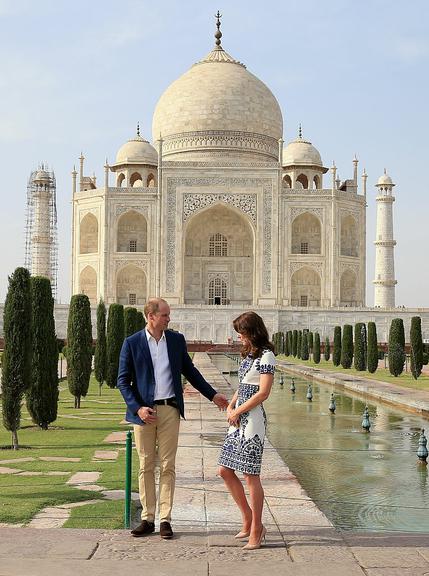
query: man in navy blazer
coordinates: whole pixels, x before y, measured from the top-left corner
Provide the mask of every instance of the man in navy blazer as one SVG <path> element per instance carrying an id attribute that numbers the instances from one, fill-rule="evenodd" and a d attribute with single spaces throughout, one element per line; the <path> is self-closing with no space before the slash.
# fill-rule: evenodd
<path id="1" fill-rule="evenodd" d="M 183 334 L 167 330 L 170 319 L 170 308 L 167 302 L 159 297 L 147 301 L 144 310 L 147 321 L 146 328 L 125 339 L 121 350 L 117 384 L 127 405 L 126 420 L 134 424 L 134 436 L 140 463 L 139 476 L 139 490 L 142 507 L 141 524 L 131 532 L 133 536 L 144 536 L 153 532 L 156 507 L 155 474 L 156 448 L 157 444 L 160 465 L 159 498 L 160 533 L 162 538 L 172 538 L 171 517 L 175 483 L 175 459 L 177 450 L 180 420 L 180 415 L 184 418 L 184 404 L 181 377 L 182 373 L 192 386 L 221 409 L 226 409 L 228 401 L 225 396 L 216 392 L 194 366 L 188 354 Z"/>

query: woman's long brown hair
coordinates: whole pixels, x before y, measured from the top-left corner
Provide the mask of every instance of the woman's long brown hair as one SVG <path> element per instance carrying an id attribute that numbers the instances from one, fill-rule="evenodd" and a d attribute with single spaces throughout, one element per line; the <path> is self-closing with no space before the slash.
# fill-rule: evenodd
<path id="1" fill-rule="evenodd" d="M 233 326 L 235 331 L 245 336 L 249 340 L 248 344 L 243 345 L 241 352 L 242 357 L 246 357 L 250 352 L 254 358 L 262 356 L 263 349 L 275 350 L 269 339 L 269 335 L 262 318 L 253 311 L 249 311 L 242 314 L 233 321 Z"/>

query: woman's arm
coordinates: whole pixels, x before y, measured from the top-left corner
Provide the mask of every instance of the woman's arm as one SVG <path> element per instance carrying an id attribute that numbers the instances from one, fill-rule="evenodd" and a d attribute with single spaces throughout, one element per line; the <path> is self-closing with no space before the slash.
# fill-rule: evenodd
<path id="1" fill-rule="evenodd" d="M 231 425 L 237 425 L 241 414 L 254 408 L 267 399 L 270 393 L 274 377 L 274 375 L 270 373 L 260 374 L 259 383 L 259 391 L 252 396 L 252 397 L 238 407 L 231 410 L 228 408 L 227 415 L 228 413 L 228 420 Z M 237 394 L 237 391 L 234 395 L 233 401 Z"/>

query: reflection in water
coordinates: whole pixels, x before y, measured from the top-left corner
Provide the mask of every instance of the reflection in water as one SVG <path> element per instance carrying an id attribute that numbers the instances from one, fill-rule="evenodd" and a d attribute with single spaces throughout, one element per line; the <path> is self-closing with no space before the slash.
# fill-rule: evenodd
<path id="1" fill-rule="evenodd" d="M 416 454 L 421 427 L 428 428 L 428 422 L 419 417 L 379 403 L 359 398 L 343 391 L 313 382 L 313 399 L 311 403 L 306 399 L 308 380 L 295 377 L 296 393 L 290 393 L 291 376 L 284 374 L 284 386 L 279 385 L 278 373 L 269 399 L 264 404 L 268 419 L 268 435 L 271 442 L 309 495 L 336 526 L 347 529 L 420 531 L 429 533 L 429 488 L 427 467 L 419 463 Z M 211 355 L 212 361 L 221 370 L 236 369 L 236 363 L 221 355 Z M 361 427 L 363 411 L 368 403 L 372 432 L 366 433 Z M 337 406 L 335 415 L 329 412 L 330 395 L 334 391 Z M 237 384 L 237 375 L 225 375 L 233 384 Z"/>

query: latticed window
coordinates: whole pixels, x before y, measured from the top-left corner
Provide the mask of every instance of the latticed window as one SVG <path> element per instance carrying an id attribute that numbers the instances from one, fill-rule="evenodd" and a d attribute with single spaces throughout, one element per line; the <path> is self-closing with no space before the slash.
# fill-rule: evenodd
<path id="1" fill-rule="evenodd" d="M 214 305 L 222 305 L 227 304 L 227 285 L 225 281 L 220 278 L 215 278 L 209 282 L 209 304 Z"/>
<path id="2" fill-rule="evenodd" d="M 132 252 L 136 252 L 137 250 L 137 240 L 130 240 L 129 243 L 129 251 Z"/>
<path id="3" fill-rule="evenodd" d="M 301 254 L 308 254 L 308 242 L 301 242 Z"/>
<path id="4" fill-rule="evenodd" d="M 306 295 L 301 295 L 300 298 L 300 306 L 303 307 L 307 307 L 308 305 L 308 296 Z"/>
<path id="5" fill-rule="evenodd" d="M 135 305 L 136 303 L 136 294 L 134 293 L 130 293 L 128 299 L 128 303 L 131 305 Z"/>
<path id="6" fill-rule="evenodd" d="M 219 257 L 223 256 L 227 256 L 227 239 L 223 234 L 217 233 L 210 237 L 209 244 L 209 256 Z"/>

